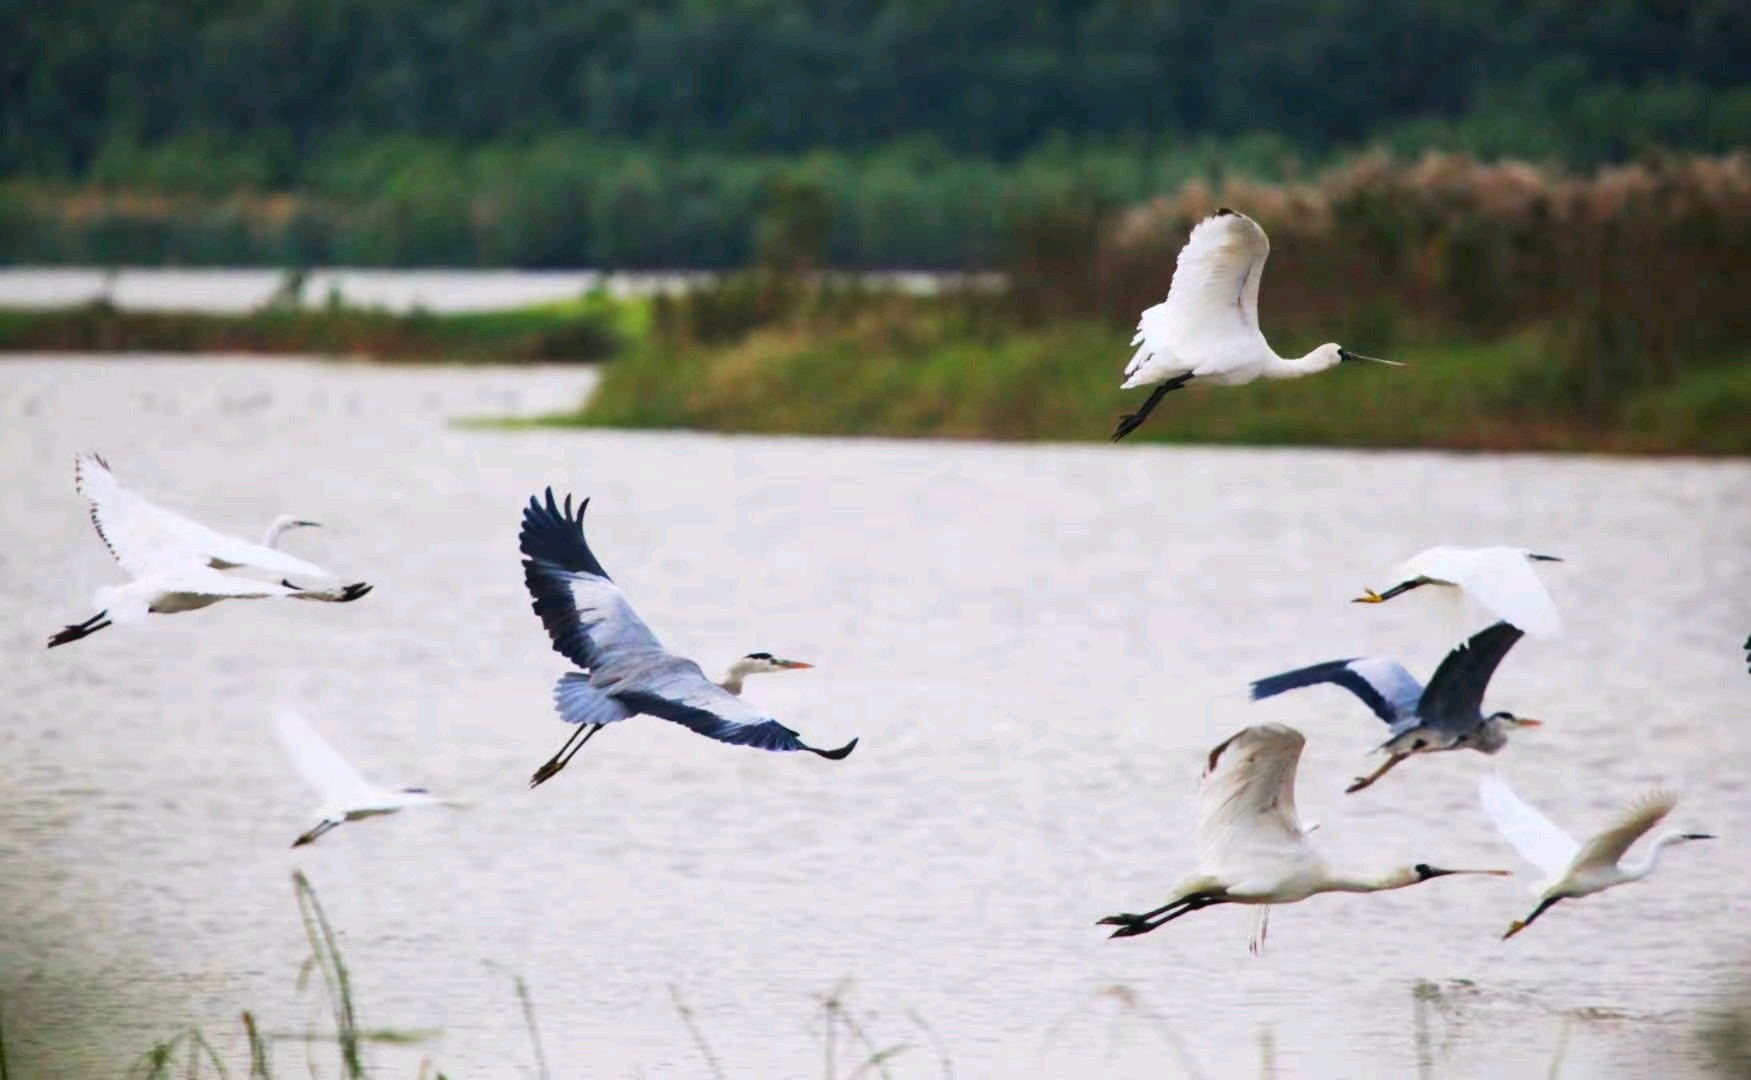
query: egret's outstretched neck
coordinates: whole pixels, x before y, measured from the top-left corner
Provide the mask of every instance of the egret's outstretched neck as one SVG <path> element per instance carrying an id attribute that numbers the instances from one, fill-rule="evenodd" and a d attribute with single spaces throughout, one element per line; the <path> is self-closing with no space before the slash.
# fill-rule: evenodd
<path id="1" fill-rule="evenodd" d="M 1660 835 L 1647 850 L 1643 858 L 1634 864 L 1619 864 L 1619 871 L 1625 880 L 1638 880 L 1647 876 L 1653 872 L 1657 865 L 1664 849 L 1670 845 L 1682 842 L 1686 839 L 1684 834 L 1677 832 L 1667 832 Z"/>

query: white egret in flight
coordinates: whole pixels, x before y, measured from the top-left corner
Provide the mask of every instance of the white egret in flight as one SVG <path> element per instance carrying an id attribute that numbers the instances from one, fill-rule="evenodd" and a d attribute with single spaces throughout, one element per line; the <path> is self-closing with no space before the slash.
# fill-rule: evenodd
<path id="1" fill-rule="evenodd" d="M 1122 389 L 1156 386 L 1137 412 L 1122 417 L 1111 439 L 1116 442 L 1137 429 L 1168 393 L 1195 381 L 1237 386 L 1261 378 L 1292 378 L 1317 373 L 1347 361 L 1368 361 L 1397 367 L 1399 363 L 1357 354 L 1330 342 L 1297 359 L 1279 356 L 1267 343 L 1258 324 L 1258 297 L 1261 275 L 1271 247 L 1264 231 L 1248 216 L 1224 207 L 1195 226 L 1179 255 L 1167 299 L 1143 312 L 1131 345 L 1138 347 L 1126 368 Z"/>
<path id="2" fill-rule="evenodd" d="M 1659 786 L 1644 792 L 1605 829 L 1582 845 L 1517 795 L 1504 777 L 1493 773 L 1481 778 L 1479 789 L 1480 804 L 1495 826 L 1520 854 L 1546 876 L 1534 889 L 1539 901 L 1527 918 L 1512 922 L 1503 940 L 1519 933 L 1560 900 L 1589 896 L 1624 883 L 1642 880 L 1654 871 L 1664 847 L 1684 842 L 1714 838 L 1711 834 L 1669 831 L 1656 838 L 1640 859 L 1627 864 L 1621 861 L 1631 846 L 1670 813 L 1679 799 L 1675 791 Z"/>
<path id="3" fill-rule="evenodd" d="M 362 583 L 319 589 L 295 585 L 283 578 L 278 584 L 224 573 L 228 569 L 242 569 L 309 579 L 336 579 L 331 571 L 272 548 L 216 532 L 195 521 L 155 505 L 120 485 L 101 456 L 81 453 L 75 461 L 75 489 L 87 500 L 96 532 L 124 571 L 133 579 L 125 585 L 100 587 L 94 596 L 98 613 L 80 624 L 69 625 L 49 639 L 49 648 L 75 641 L 111 625 L 138 622 L 150 613 L 167 614 L 200 609 L 226 599 L 286 598 L 330 602 L 350 602 L 368 593 L 372 586 Z"/>
<path id="4" fill-rule="evenodd" d="M 1143 935 L 1188 913 L 1221 904 L 1270 905 L 1297 902 L 1322 892 L 1366 893 L 1404 888 L 1443 876 L 1470 874 L 1509 876 L 1506 870 L 1449 870 L 1422 863 L 1372 873 L 1352 874 L 1332 870 L 1308 840 L 1308 831 L 1298 819 L 1294 796 L 1296 771 L 1305 740 L 1299 731 L 1277 723 L 1247 727 L 1210 751 L 1198 797 L 1196 836 L 1199 869 L 1174 888 L 1171 900 L 1143 914 L 1119 914 L 1100 920 L 1099 925 L 1117 926 L 1112 938 Z M 1254 925 L 1254 942 L 1263 942 L 1263 917 Z"/>
<path id="5" fill-rule="evenodd" d="M 1398 582 L 1381 593 L 1368 588 L 1356 603 L 1381 603 L 1411 590 L 1431 585 L 1450 603 L 1449 614 L 1463 621 L 1467 604 L 1475 604 L 1535 637 L 1552 636 L 1561 631 L 1561 621 L 1551 597 L 1529 564 L 1533 562 L 1561 562 L 1561 558 L 1520 548 L 1500 546 L 1470 549 L 1438 545 L 1416 554 L 1401 565 Z"/>
<path id="6" fill-rule="evenodd" d="M 1354 658 L 1329 661 L 1261 679 L 1251 684 L 1251 698 L 1258 701 L 1295 689 L 1328 683 L 1350 690 L 1391 727 L 1390 737 L 1376 749 L 1389 757 L 1372 774 L 1358 779 L 1345 791 L 1353 793 L 1367 787 L 1411 755 L 1465 749 L 1494 754 L 1507 745 L 1509 729 L 1540 726 L 1541 721 L 1498 710 L 1485 716 L 1481 703 L 1492 673 L 1523 633 L 1510 623 L 1496 622 L 1452 650 L 1435 671 L 1426 689 L 1396 660 L 1381 658 Z"/>
<path id="7" fill-rule="evenodd" d="M 406 808 L 444 805 L 459 807 L 467 804 L 460 801 L 437 798 L 422 788 L 390 789 L 368 782 L 294 709 L 283 708 L 277 718 L 277 730 L 291 764 L 322 801 L 315 813 L 319 822 L 298 837 L 291 846 L 296 847 L 311 843 L 330 830 L 344 823 L 394 813 Z"/>
<path id="8" fill-rule="evenodd" d="M 593 555 L 583 535 L 582 518 L 589 501 L 585 498 L 574 515 L 569 494 L 562 509 L 548 487 L 545 504 L 533 496 L 524 512 L 520 539 L 526 585 L 555 650 L 583 670 L 563 674 L 553 693 L 561 719 L 578 727 L 558 752 L 532 775 L 533 788 L 563 769 L 588 740 L 605 726 L 642 713 L 679 723 L 698 733 L 723 742 L 774 751 L 806 751 L 831 760 L 843 759 L 857 746 L 857 738 L 836 749 L 822 749 L 804 744 L 798 733 L 738 698 L 729 686 L 711 682 L 695 662 L 667 652 Z M 733 669 L 728 683 L 739 687 L 740 676 Z M 751 654 L 746 660 L 761 661 L 761 654 Z"/>

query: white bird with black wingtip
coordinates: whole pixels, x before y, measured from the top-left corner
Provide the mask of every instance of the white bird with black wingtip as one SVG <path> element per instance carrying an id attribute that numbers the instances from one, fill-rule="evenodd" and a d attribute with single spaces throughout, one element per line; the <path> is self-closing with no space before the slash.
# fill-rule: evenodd
<path id="1" fill-rule="evenodd" d="M 1126 368 L 1122 389 L 1156 387 L 1138 410 L 1121 418 L 1111 438 L 1116 442 L 1137 429 L 1168 393 L 1194 382 L 1230 386 L 1265 378 L 1284 379 L 1314 374 L 1348 361 L 1366 361 L 1400 367 L 1400 363 L 1356 354 L 1334 343 L 1324 344 L 1301 357 L 1281 357 L 1270 347 L 1258 325 L 1258 288 L 1271 245 L 1263 229 L 1247 215 L 1223 207 L 1194 227 L 1179 254 L 1167 299 L 1143 312 L 1131 344 L 1137 348 Z"/>
<path id="2" fill-rule="evenodd" d="M 219 533 L 189 518 L 156 505 L 119 483 L 101 456 L 85 452 L 75 460 L 75 488 L 88 502 L 92 524 L 116 561 L 133 579 L 124 585 L 99 587 L 93 599 L 98 613 L 80 624 L 70 624 L 49 638 L 50 649 L 78 640 L 109 626 L 139 622 L 151 614 L 169 614 L 197 610 L 225 600 L 282 598 L 342 603 L 357 600 L 372 589 L 363 582 L 333 587 L 311 588 L 312 580 L 339 580 L 331 571 L 273 548 L 285 528 L 315 524 L 286 516 L 271 524 L 262 544 Z M 234 570 L 253 571 L 282 578 L 276 583 L 225 572 Z M 293 584 L 294 576 L 307 584 Z"/>

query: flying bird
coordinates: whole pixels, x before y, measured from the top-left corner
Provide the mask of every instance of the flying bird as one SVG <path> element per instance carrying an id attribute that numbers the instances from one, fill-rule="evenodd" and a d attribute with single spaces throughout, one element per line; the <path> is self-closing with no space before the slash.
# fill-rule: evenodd
<path id="1" fill-rule="evenodd" d="M 806 751 L 831 760 L 843 759 L 857 746 L 857 738 L 836 749 L 822 749 L 803 743 L 798 733 L 738 698 L 741 677 L 734 668 L 724 686 L 711 681 L 694 661 L 667 652 L 602 567 L 585 540 L 581 520 L 590 500 L 584 499 L 573 515 L 570 495 L 561 509 L 549 487 L 544 502 L 533 496 L 524 512 L 520 539 L 526 585 L 555 650 L 583 670 L 563 674 L 553 692 L 561 720 L 578 726 L 558 752 L 532 775 L 531 788 L 554 776 L 603 727 L 641 713 L 672 721 L 721 742 L 774 751 Z M 769 662 L 770 654 L 751 654 L 744 660 Z"/>
<path id="2" fill-rule="evenodd" d="M 1438 587 L 1435 591 L 1449 601 L 1449 614 L 1462 621 L 1467 603 L 1478 605 L 1531 635 L 1542 637 L 1560 633 L 1561 622 L 1553 601 L 1529 564 L 1533 562 L 1560 562 L 1562 558 L 1518 548 L 1501 546 L 1470 549 L 1438 545 L 1416 554 L 1402 564 L 1398 582 L 1383 592 L 1367 589 L 1354 603 L 1381 603 L 1411 590 L 1431 585 Z"/>
<path id="3" fill-rule="evenodd" d="M 1261 378 L 1292 378 L 1317 373 L 1347 361 L 1367 361 L 1394 366 L 1400 363 L 1357 354 L 1330 342 L 1297 359 L 1279 356 L 1267 343 L 1258 325 L 1258 295 L 1261 275 L 1271 247 L 1265 233 L 1253 219 L 1226 207 L 1195 226 L 1180 253 L 1167 299 L 1143 312 L 1131 344 L 1137 348 L 1126 368 L 1122 390 L 1154 385 L 1155 389 L 1136 412 L 1122 417 L 1111 439 L 1116 442 L 1138 428 L 1168 393 L 1195 381 L 1237 386 Z"/>
<path id="4" fill-rule="evenodd" d="M 407 808 L 444 805 L 459 807 L 466 803 L 437 798 L 423 788 L 390 789 L 368 782 L 295 710 L 285 707 L 277 716 L 277 731 L 292 766 L 323 801 L 315 812 L 319 822 L 294 840 L 292 847 L 307 845 L 343 823 L 394 813 Z"/>
<path id="5" fill-rule="evenodd" d="M 1198 797 L 1197 872 L 1180 883 L 1167 903 L 1142 914 L 1116 914 L 1097 923 L 1116 927 L 1113 938 L 1143 935 L 1188 913 L 1221 904 L 1273 905 L 1296 902 L 1326 892 L 1368 893 L 1403 888 L 1444 876 L 1464 874 L 1509 875 L 1504 870 L 1448 870 L 1421 863 L 1374 873 L 1352 874 L 1332 870 L 1306 837 L 1310 830 L 1298 820 L 1294 796 L 1296 771 L 1305 740 L 1299 731 L 1277 723 L 1247 727 L 1210 751 Z M 1255 922 L 1254 943 L 1263 943 L 1263 916 Z"/>
<path id="6" fill-rule="evenodd" d="M 1539 899 L 1531 915 L 1511 923 L 1504 940 L 1518 934 L 1559 901 L 1591 895 L 1625 883 L 1641 880 L 1653 872 L 1665 846 L 1714 838 L 1712 834 L 1668 831 L 1657 837 L 1639 860 L 1629 863 L 1621 862 L 1630 847 L 1658 824 L 1676 807 L 1677 793 L 1666 787 L 1655 787 L 1642 794 L 1606 828 L 1582 845 L 1517 795 L 1503 776 L 1491 773 L 1480 780 L 1479 799 L 1487 817 L 1520 854 L 1546 876 L 1533 888 Z"/>
<path id="7" fill-rule="evenodd" d="M 154 504 L 120 485 L 101 456 L 81 453 L 75 460 L 75 488 L 88 502 L 93 526 L 117 562 L 133 579 L 124 585 L 100 587 L 94 595 L 98 613 L 80 624 L 70 624 L 49 639 L 50 648 L 81 639 L 108 626 L 140 621 L 150 613 L 167 614 L 200 609 L 226 599 L 286 598 L 330 602 L 351 602 L 370 592 L 371 586 L 362 582 L 331 588 L 311 588 L 293 584 L 288 577 L 335 580 L 336 576 L 328 570 L 275 549 L 221 533 Z M 285 576 L 277 584 L 224 573 L 235 568 Z M 282 529 L 271 529 L 268 540 L 276 540 Z"/>
<path id="8" fill-rule="evenodd" d="M 1517 627 L 1497 621 L 1451 651 L 1434 672 L 1426 689 L 1396 660 L 1381 658 L 1354 658 L 1329 661 L 1257 680 L 1251 684 L 1251 696 L 1256 702 L 1292 690 L 1328 683 L 1350 690 L 1390 727 L 1390 737 L 1376 749 L 1389 757 L 1372 774 L 1355 780 L 1346 793 L 1364 790 L 1409 756 L 1468 748 L 1492 755 L 1506 746 L 1510 729 L 1539 726 L 1542 722 L 1501 710 L 1484 715 L 1481 703 L 1488 683 L 1503 657 L 1523 635 Z"/>

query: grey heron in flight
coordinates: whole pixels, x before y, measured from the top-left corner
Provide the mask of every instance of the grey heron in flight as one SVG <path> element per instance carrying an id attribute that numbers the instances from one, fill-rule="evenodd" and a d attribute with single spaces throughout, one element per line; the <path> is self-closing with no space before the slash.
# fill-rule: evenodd
<path id="1" fill-rule="evenodd" d="M 1257 680 L 1251 684 L 1251 698 L 1256 701 L 1297 689 L 1329 682 L 1352 692 L 1390 726 L 1390 737 L 1376 749 L 1388 755 L 1386 762 L 1368 776 L 1359 778 L 1347 789 L 1350 794 L 1368 787 L 1405 759 L 1416 754 L 1468 749 L 1494 754 L 1506 745 L 1509 729 L 1539 726 L 1541 721 L 1502 711 L 1483 714 L 1482 702 L 1488 682 L 1507 651 L 1523 636 L 1520 629 L 1506 622 L 1496 622 L 1452 650 L 1435 671 L 1426 689 L 1396 660 L 1381 658 L 1354 658 L 1329 661 Z"/>
<path id="2" fill-rule="evenodd" d="M 740 699 L 730 688 L 711 681 L 694 661 L 667 652 L 607 574 L 586 542 L 581 520 L 590 500 L 581 501 L 574 517 L 569 494 L 562 509 L 549 487 L 543 501 L 533 496 L 524 512 L 520 539 L 526 586 L 555 650 L 583 670 L 563 674 L 553 693 L 561 720 L 578 727 L 558 752 L 532 775 L 531 788 L 554 776 L 603 727 L 641 713 L 672 721 L 718 741 L 773 751 L 805 751 L 832 760 L 844 759 L 857 746 L 857 738 L 836 749 L 821 749 L 804 743 L 798 733 Z M 752 654 L 745 658 L 766 671 L 770 655 Z"/>
<path id="3" fill-rule="evenodd" d="M 1674 844 L 1715 838 L 1710 834 L 1670 830 L 1660 835 L 1637 861 L 1622 861 L 1631 846 L 1663 820 L 1676 807 L 1678 793 L 1664 786 L 1649 789 L 1627 807 L 1605 829 L 1581 844 L 1516 794 L 1504 777 L 1491 773 L 1480 780 L 1479 800 L 1488 818 L 1520 854 L 1546 876 L 1535 888 L 1538 904 L 1525 919 L 1512 922 L 1503 940 L 1518 934 L 1558 901 L 1591 895 L 1625 883 L 1641 880 L 1654 872 L 1663 848 Z"/>
<path id="4" fill-rule="evenodd" d="M 1194 227 L 1178 256 L 1170 290 L 1164 301 L 1142 312 L 1132 344 L 1137 349 L 1126 367 L 1121 389 L 1156 386 L 1138 410 L 1121 418 L 1111 438 L 1116 442 L 1138 428 L 1168 393 L 1195 381 L 1217 385 L 1239 385 L 1263 378 L 1284 379 L 1314 374 L 1349 361 L 1368 361 L 1397 367 L 1403 364 L 1354 353 L 1330 342 L 1299 358 L 1276 355 L 1258 327 L 1258 289 L 1270 246 L 1264 230 L 1248 216 L 1224 207 Z"/>
<path id="5" fill-rule="evenodd" d="M 283 578 L 277 583 L 224 573 L 229 570 L 244 570 L 309 579 L 337 579 L 332 572 L 269 546 L 292 519 L 277 520 L 265 538 L 270 544 L 257 544 L 215 531 L 195 521 L 154 504 L 119 483 L 101 456 L 86 452 L 75 460 L 75 488 L 88 501 L 90 518 L 101 540 L 132 580 L 123 585 L 98 588 L 94 601 L 99 613 L 81 623 L 68 625 L 49 639 L 50 648 L 81 639 L 111 625 L 141 621 L 149 614 L 169 614 L 200 609 L 227 599 L 284 598 L 343 603 L 357 600 L 372 589 L 364 582 L 329 588 L 300 587 Z"/>
<path id="6" fill-rule="evenodd" d="M 1190 912 L 1221 904 L 1270 905 L 1297 902 L 1322 892 L 1364 893 L 1399 889 L 1444 876 L 1467 874 L 1510 876 L 1506 870 L 1448 870 L 1422 863 L 1372 873 L 1352 874 L 1331 869 L 1313 846 L 1297 814 L 1294 793 L 1296 774 L 1305 739 L 1299 731 L 1279 723 L 1247 727 L 1209 752 L 1197 800 L 1197 871 L 1174 888 L 1172 898 L 1150 912 L 1108 916 L 1096 924 L 1118 927 L 1110 937 L 1129 937 L 1148 933 Z M 1255 944 L 1263 940 L 1263 916 L 1253 930 Z"/>

